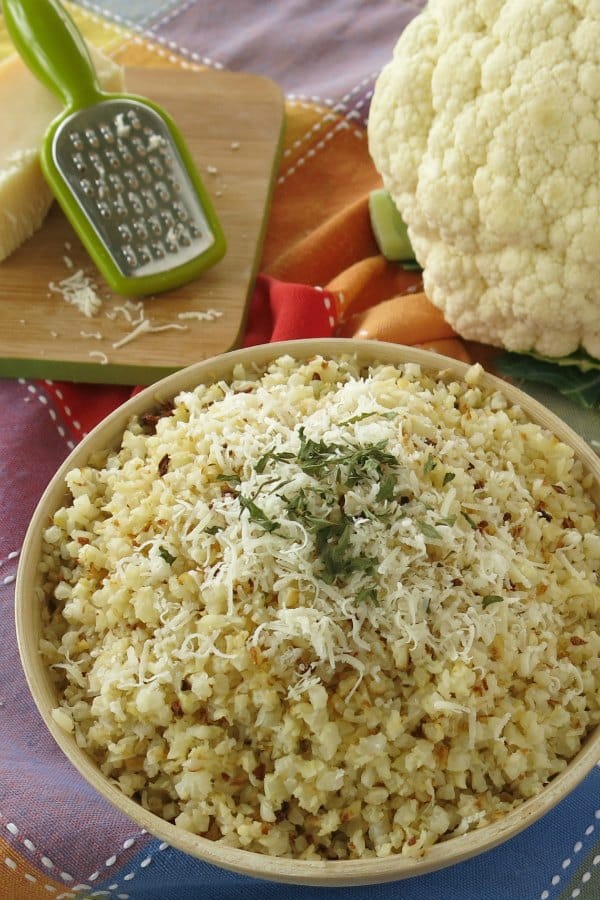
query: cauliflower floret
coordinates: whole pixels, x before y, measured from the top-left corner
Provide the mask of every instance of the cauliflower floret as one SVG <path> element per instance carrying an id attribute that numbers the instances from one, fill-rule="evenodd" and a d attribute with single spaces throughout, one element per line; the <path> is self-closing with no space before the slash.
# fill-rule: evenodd
<path id="1" fill-rule="evenodd" d="M 600 68 L 596 51 L 600 43 L 600 7 L 582 0 L 566 4 L 558 0 L 431 0 L 425 10 L 409 24 L 397 44 L 393 58 L 378 78 L 370 112 L 369 145 L 374 162 L 406 223 L 416 258 L 424 269 L 424 289 L 454 329 L 464 337 L 520 351 L 533 350 L 548 356 L 564 356 L 582 346 L 592 355 L 600 358 L 600 189 L 596 181 L 600 163 Z"/>

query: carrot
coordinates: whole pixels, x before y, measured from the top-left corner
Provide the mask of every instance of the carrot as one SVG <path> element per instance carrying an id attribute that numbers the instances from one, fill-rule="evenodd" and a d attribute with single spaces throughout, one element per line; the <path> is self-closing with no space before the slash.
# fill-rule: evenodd
<path id="1" fill-rule="evenodd" d="M 443 339 L 435 340 L 413 345 L 426 350 L 430 350 L 449 357 L 469 363 L 473 362 L 463 341 L 459 338 L 447 338 Z"/>
<path id="2" fill-rule="evenodd" d="M 399 264 L 389 262 L 381 255 L 363 258 L 335 276 L 325 287 L 338 297 L 338 318 L 346 319 L 384 301 L 405 293 L 409 290 L 421 287 L 421 272 L 405 271 Z"/>
<path id="3" fill-rule="evenodd" d="M 423 292 L 394 297 L 351 317 L 337 329 L 340 336 L 382 340 L 412 345 L 456 337 L 455 333 L 445 321 L 442 314 L 428 299 Z"/>

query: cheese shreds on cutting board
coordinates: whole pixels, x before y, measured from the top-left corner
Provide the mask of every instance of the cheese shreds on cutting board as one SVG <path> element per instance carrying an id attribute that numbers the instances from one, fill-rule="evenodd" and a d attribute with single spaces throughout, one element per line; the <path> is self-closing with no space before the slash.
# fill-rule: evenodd
<path id="1" fill-rule="evenodd" d="M 38 81 L 16 53 L 0 63 L 0 108 L 2 112 L 2 127 L 0 131 L 0 260 L 5 259 L 40 227 L 52 203 L 53 195 L 43 176 L 39 161 L 39 151 L 46 129 L 63 108 L 60 100 Z M 90 46 L 91 56 L 102 87 L 111 91 L 123 90 L 124 74 L 122 67 L 116 64 L 97 49 Z"/>

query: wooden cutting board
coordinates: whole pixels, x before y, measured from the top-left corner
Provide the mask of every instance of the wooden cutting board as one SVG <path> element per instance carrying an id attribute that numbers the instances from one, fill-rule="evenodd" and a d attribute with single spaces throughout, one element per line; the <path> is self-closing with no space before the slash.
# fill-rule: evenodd
<path id="1" fill-rule="evenodd" d="M 226 234 L 228 248 L 225 258 L 198 279 L 172 291 L 139 300 L 114 295 L 99 274 L 56 203 L 40 230 L 0 265 L 0 375 L 130 384 L 149 384 L 172 371 L 234 347 L 240 340 L 259 259 L 281 141 L 284 105 L 281 89 L 264 77 L 245 74 L 140 68 L 126 70 L 126 89 L 156 101 L 171 114 L 183 132 Z M 92 281 L 103 304 L 91 318 L 66 301 L 59 284 L 79 270 Z"/>

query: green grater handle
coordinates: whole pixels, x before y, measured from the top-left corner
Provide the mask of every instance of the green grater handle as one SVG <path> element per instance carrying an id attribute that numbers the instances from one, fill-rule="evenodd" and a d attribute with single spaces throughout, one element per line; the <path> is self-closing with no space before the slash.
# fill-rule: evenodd
<path id="1" fill-rule="evenodd" d="M 103 96 L 86 44 L 72 19 L 57 0 L 1 0 L 7 29 L 21 57 L 36 77 L 47 87 L 61 98 L 69 109 L 78 109 L 96 102 Z"/>

